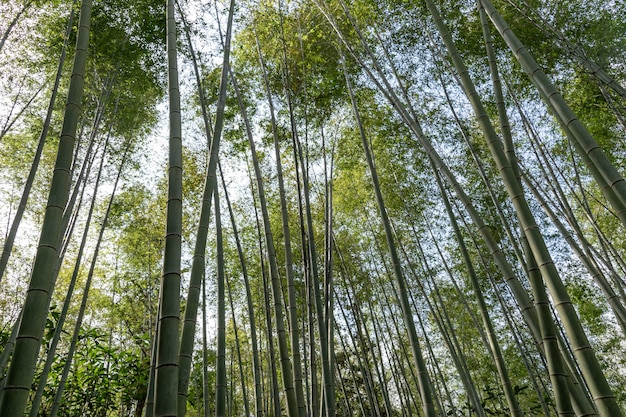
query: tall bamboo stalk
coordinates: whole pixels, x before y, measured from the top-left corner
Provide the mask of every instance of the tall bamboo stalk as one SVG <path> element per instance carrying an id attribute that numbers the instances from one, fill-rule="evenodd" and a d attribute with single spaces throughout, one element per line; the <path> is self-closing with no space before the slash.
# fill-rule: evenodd
<path id="1" fill-rule="evenodd" d="M 60 381 L 55 394 L 50 413 L 50 417 L 56 417 L 61 403 L 66 382 L 71 368 L 72 362 L 86 310 L 87 302 L 92 280 L 94 275 L 98 257 L 108 219 L 122 172 L 124 167 L 130 146 L 127 146 L 120 164 L 106 210 L 102 219 L 98 236 L 96 242 L 82 296 L 78 316 L 76 320 L 70 346 L 62 372 Z M 100 168 L 100 174 L 102 171 L 102 164 Z"/>
<path id="2" fill-rule="evenodd" d="M 180 96 L 178 74 L 175 8 L 174 0 L 168 0 L 166 10 L 169 110 L 169 145 L 168 196 L 166 222 L 165 244 L 159 306 L 157 350 L 155 372 L 154 413 L 155 417 L 177 417 L 178 357 L 180 317 L 180 298 L 182 219 L 182 141 Z"/>
<path id="3" fill-rule="evenodd" d="M 226 285 L 228 292 L 228 297 L 231 314 L 231 318 L 233 325 L 233 330 L 235 338 L 235 346 L 237 357 L 237 366 L 239 371 L 239 375 L 244 405 L 245 416 L 250 416 L 250 405 L 248 397 L 248 390 L 244 370 L 244 364 L 242 357 L 239 333 L 239 328 L 237 324 L 235 306 L 233 298 L 231 282 L 226 275 Z M 234 395 L 233 391 L 229 397 L 232 403 Z"/>
<path id="4" fill-rule="evenodd" d="M 331 356 L 328 350 L 329 344 L 319 280 L 319 271 L 317 263 L 317 250 L 315 242 L 310 200 L 310 190 L 308 174 L 308 166 L 305 161 L 299 136 L 292 96 L 291 76 L 288 68 L 287 47 L 284 35 L 284 19 L 282 9 L 282 0 L 278 0 L 283 64 L 283 75 L 282 80 L 286 98 L 290 124 L 294 155 L 296 166 L 299 162 L 302 184 L 301 190 L 304 202 L 304 213 L 306 217 L 306 233 L 309 239 L 302 239 L 306 244 L 306 251 L 309 263 L 309 275 L 314 303 L 319 341 L 319 354 L 321 359 L 323 384 L 322 391 L 322 398 L 325 409 L 326 417 L 335 417 L 335 390 L 333 380 L 334 376 L 331 372 Z M 306 127 L 307 120 L 305 118 L 305 138 L 307 132 Z M 299 410 L 304 414 L 304 409 Z"/>
<path id="5" fill-rule="evenodd" d="M 88 233 L 91 226 L 93 213 L 97 199 L 97 195 L 108 145 L 109 137 L 107 137 L 102 154 L 89 209 L 75 263 L 61 311 L 57 320 L 56 327 L 52 339 L 49 344 L 45 362 L 40 378 L 35 395 L 32 401 L 29 417 L 35 417 L 39 414 L 39 409 L 50 370 L 56 356 L 56 351 L 61 335 L 67 314 L 72 301 L 73 292 L 78 278 L 80 269 L 82 265 L 82 259 L 87 241 Z"/>
<path id="6" fill-rule="evenodd" d="M 344 63 L 344 72 L 354 114 L 361 139 L 363 148 L 370 172 L 380 215 L 383 223 L 388 249 L 390 254 L 404 318 L 405 325 L 408 333 L 418 377 L 420 393 L 422 400 L 424 412 L 427 417 L 434 417 L 435 413 L 432 396 L 430 380 L 418 339 L 413 318 L 413 314 L 408 300 L 406 282 L 400 263 L 395 244 L 391 227 L 380 188 L 378 177 L 369 146 L 359 114 L 353 91 L 351 82 Z"/>
<path id="7" fill-rule="evenodd" d="M 189 34 L 189 30 L 187 24 L 187 39 L 191 50 L 205 129 L 207 140 L 210 144 L 210 154 L 206 172 L 203 192 L 192 261 L 191 273 L 178 356 L 179 369 L 178 380 L 178 415 L 182 417 L 185 413 L 197 317 L 201 284 L 205 267 L 205 256 L 210 218 L 211 201 L 217 182 L 216 172 L 217 168 L 224 118 L 230 61 L 230 46 L 232 34 L 232 23 L 234 12 L 234 0 L 231 0 L 228 17 L 228 22 L 224 44 L 224 52 L 214 130 L 211 132 L 209 126 L 209 118 L 204 95 L 200 81 L 199 69 Z"/>
<path id="8" fill-rule="evenodd" d="M 226 312 L 224 259 L 222 230 L 221 221 L 221 212 L 219 204 L 219 194 L 216 186 L 213 196 L 214 196 L 215 213 L 217 269 L 217 336 L 216 359 L 216 417 L 226 417 L 227 410 L 226 406 L 227 396 L 226 353 Z"/>
<path id="9" fill-rule="evenodd" d="M 255 416 L 260 417 L 263 415 L 263 394 L 261 384 L 261 373 L 259 356 L 258 351 L 258 346 L 256 322 L 254 312 L 254 308 L 247 268 L 232 207 L 220 165 L 218 165 L 222 182 L 222 187 L 228 210 L 232 229 L 235 240 L 238 255 L 246 294 L 246 301 L 250 331 L 250 341 L 252 350 L 253 372 L 255 392 Z"/>
<path id="10" fill-rule="evenodd" d="M 59 237 L 62 233 L 61 220 L 68 197 L 72 159 L 78 120 L 80 115 L 89 37 L 91 14 L 91 0 L 82 1 L 75 55 L 67 102 L 55 166 L 37 252 L 26 298 L 15 347 L 15 352 L 9 368 L 3 397 L 0 403 L 0 415 L 8 417 L 21 417 L 24 411 L 31 386 L 43 331 L 53 289 L 53 277 L 51 273 L 57 259 Z"/>
<path id="11" fill-rule="evenodd" d="M 42 129 L 29 173 L 27 177 L 21 197 L 19 202 L 8 234 L 5 240 L 0 258 L 0 282 L 2 281 L 20 223 L 23 216 L 38 168 L 50 125 L 57 94 L 65 61 L 67 46 L 73 25 L 74 9 L 71 5 L 65 35 L 55 79 Z"/>
<path id="12" fill-rule="evenodd" d="M 202 285 L 202 362 L 202 413 L 203 417 L 209 417 L 210 413 L 209 385 L 208 370 L 209 366 L 208 353 L 208 341 L 207 306 L 206 283 L 207 285 L 206 272 L 203 276 Z"/>
<path id="13" fill-rule="evenodd" d="M 520 183 L 511 164 L 506 157 L 500 141 L 493 127 L 473 84 L 466 66 L 454 43 L 451 35 L 442 19 L 437 7 L 431 0 L 425 1 L 442 37 L 455 68 L 461 79 L 464 91 L 473 108 L 480 127 L 502 178 L 508 194 L 532 252 L 527 253 L 527 262 L 531 254 L 539 266 L 543 280 L 549 289 L 577 358 L 581 365 L 582 372 L 589 387 L 601 415 L 606 416 L 618 416 L 622 415 L 614 396 L 591 346 L 556 268 L 526 200 Z M 597 147 L 597 151 L 589 155 L 604 156 Z M 577 127 L 572 116 L 567 121 Z M 487 10 L 488 0 L 482 3 Z M 622 178 L 621 182 L 626 188 L 626 183 Z M 618 180 L 613 185 L 619 188 Z M 492 18 L 494 11 L 488 12 Z M 533 290 L 542 288 L 537 287 L 533 286 Z M 543 318 L 550 319 L 546 314 Z M 626 190 L 624 196 L 626 202 Z"/>
<path id="14" fill-rule="evenodd" d="M 290 325 L 290 339 L 294 380 L 300 417 L 304 417 L 306 410 L 302 380 L 302 372 L 301 357 L 298 326 L 297 303 L 293 265 L 293 259 L 291 245 L 291 234 L 289 226 L 289 214 L 286 199 L 286 194 L 284 182 L 278 134 L 276 123 L 274 105 L 270 90 L 266 68 L 262 52 L 257 43 L 257 51 L 261 67 L 267 100 L 269 108 L 270 117 L 276 164 L 276 171 L 279 189 L 283 238 L 285 258 L 285 266 L 288 291 L 288 298 L 289 312 L 288 317 Z M 239 99 L 240 108 L 244 103 Z"/>
<path id="15" fill-rule="evenodd" d="M 260 166 L 258 159 L 256 148 L 249 125 L 245 125 L 251 154 L 263 224 L 269 267 L 272 293 L 274 305 L 274 311 L 278 341 L 279 347 L 281 371 L 283 382 L 283 388 L 287 399 L 288 407 L 287 411 L 290 417 L 295 417 L 299 415 L 299 412 L 293 377 L 292 367 L 288 349 L 284 319 L 284 309 L 282 301 L 282 293 L 276 258 L 276 254 L 273 235 L 270 224 L 269 215 Z"/>
<path id="16" fill-rule="evenodd" d="M 596 181 L 607 197 L 622 222 L 626 227 L 626 182 L 622 176 L 608 159 L 600 147 L 577 117 L 537 63 L 489 0 L 480 0 L 487 14 L 502 37 L 512 51 L 524 70 L 540 92 L 542 97 L 546 103 L 553 111 L 559 122 L 571 138 L 576 149 L 590 169 Z M 607 411 L 617 411 L 616 405 L 610 405 Z"/>
<path id="17" fill-rule="evenodd" d="M 268 399 L 271 404 L 271 408 L 274 415 L 281 415 L 280 397 L 279 393 L 280 387 L 278 380 L 275 357 L 275 353 L 271 310 L 270 293 L 270 287 L 268 280 L 264 258 L 267 254 L 263 247 L 263 241 L 261 223 L 258 214 L 257 200 L 254 194 L 253 183 L 252 178 L 250 178 L 250 184 L 254 203 L 256 227 L 258 241 L 260 265 L 262 278 L 262 287 L 265 311 L 267 346 L 267 352 L 270 371 L 270 389 L 271 394 Z"/>

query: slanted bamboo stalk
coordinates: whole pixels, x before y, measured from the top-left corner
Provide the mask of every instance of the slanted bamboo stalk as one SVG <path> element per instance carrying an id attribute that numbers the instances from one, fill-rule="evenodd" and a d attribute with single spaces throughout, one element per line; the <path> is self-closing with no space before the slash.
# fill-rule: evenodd
<path id="1" fill-rule="evenodd" d="M 542 97 L 546 103 L 553 111 L 559 122 L 572 140 L 577 151 L 590 169 L 596 181 L 607 197 L 622 222 L 626 227 L 626 181 L 606 156 L 603 151 L 574 113 L 537 63 L 489 0 L 480 0 L 487 14 L 502 37 L 512 51 L 524 70 L 540 92 Z M 609 405 L 607 411 L 616 412 L 616 404 Z M 598 394 L 598 399 L 606 393 Z M 612 400 L 606 400 L 608 405 Z"/>
<path id="2" fill-rule="evenodd" d="M 14 355 L 8 370 L 7 380 L 0 405 L 0 415 L 8 417 L 22 417 L 32 382 L 44 327 L 47 316 L 54 283 L 51 271 L 54 267 L 58 254 L 62 214 L 67 202 L 73 153 L 78 120 L 80 115 L 88 46 L 91 15 L 91 0 L 83 0 L 81 10 L 74 62 L 61 134 L 55 166 L 39 242 L 16 341 Z"/>
<path id="3" fill-rule="evenodd" d="M 398 291 L 405 324 L 408 333 L 414 360 L 418 376 L 419 386 L 424 412 L 427 417 L 435 417 L 430 380 L 417 335 L 413 318 L 413 314 L 408 299 L 408 291 L 395 244 L 391 227 L 380 188 L 377 171 L 373 163 L 373 159 L 360 117 L 351 82 L 344 63 L 344 72 L 354 114 L 371 176 L 379 211 L 383 224 L 389 252 L 392 262 L 394 274 Z"/>

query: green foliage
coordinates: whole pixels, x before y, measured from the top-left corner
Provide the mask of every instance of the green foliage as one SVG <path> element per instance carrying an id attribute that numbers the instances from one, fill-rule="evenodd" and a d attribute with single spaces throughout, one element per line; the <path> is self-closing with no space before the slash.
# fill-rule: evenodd
<path id="1" fill-rule="evenodd" d="M 576 304 L 578 312 L 584 324 L 589 327 L 592 333 L 597 335 L 605 333 L 608 329 L 608 323 L 601 317 L 607 313 L 607 307 L 598 293 L 592 290 L 588 282 L 582 279 L 575 279 L 570 281 L 568 288 L 572 301 Z"/>
<path id="2" fill-rule="evenodd" d="M 402 415 L 401 401 L 418 394 L 405 355 L 409 346 L 401 321 L 369 172 L 347 96 L 339 49 L 343 51 L 377 169 L 388 213 L 403 251 L 402 266 L 410 271 L 408 292 L 426 326 L 420 342 L 428 341 L 434 351 L 427 361 L 441 396 L 442 414 L 470 413 L 460 379 L 425 297 L 433 297 L 427 280 L 434 279 L 487 415 L 503 415 L 505 401 L 491 356 L 464 304 L 475 314 L 479 312 L 426 156 L 403 120 L 359 66 L 352 53 L 369 68 L 378 65 L 398 95 L 403 85 L 424 129 L 462 185 L 516 272 L 524 276 L 488 191 L 459 129 L 463 129 L 482 163 L 498 202 L 517 237 L 515 215 L 475 120 L 447 67 L 432 20 L 422 2 L 354 0 L 345 4 L 374 57 L 367 56 L 342 3 L 334 0 L 326 2 L 268 2 L 240 5 L 232 62 L 250 118 L 263 176 L 282 289 L 285 296 L 283 234 L 268 106 L 257 51 L 257 38 L 266 63 L 284 172 L 294 261 L 297 308 L 304 352 L 319 352 L 319 346 L 309 346 L 306 249 L 303 240 L 314 239 L 322 265 L 326 204 L 323 166 L 332 160 L 334 301 L 336 322 L 337 415 L 375 414 L 374 399 L 382 412 L 385 393 L 391 398 L 391 415 Z M 90 303 L 89 324 L 83 331 L 61 411 L 63 415 L 131 415 L 144 408 L 150 352 L 154 334 L 165 225 L 165 167 L 142 167 L 145 152 L 156 153 L 164 111 L 156 108 L 166 95 L 163 5 L 149 1 L 101 0 L 94 5 L 80 141 L 94 133 L 100 139 L 110 133 L 113 163 L 128 148 L 132 170 L 124 171 L 122 192 L 115 197 Z M 609 90 L 612 105 L 548 23 L 621 82 L 625 81 L 626 20 L 617 14 L 624 2 L 496 1 L 507 22 L 563 91 L 565 98 L 615 165 L 624 166 L 626 134 L 615 112 L 625 104 Z M 607 213 L 600 193 L 577 158 L 575 170 L 568 143 L 550 117 L 512 55 L 492 29 L 499 67 L 508 92 L 514 92 L 544 144 L 574 211 L 603 268 L 615 267 L 617 293 L 625 289 L 619 268 L 626 243 L 619 221 Z M 523 359 L 528 359 L 543 383 L 548 382 L 546 371 L 505 285 L 500 283 L 488 250 L 475 232 L 464 209 L 455 205 L 518 399 L 525 415 L 542 415 L 541 407 Z M 38 2 L 2 51 L 0 85 L 6 93 L 0 101 L 0 126 L 15 116 L 7 107 L 14 99 L 18 108 L 56 69 L 68 4 Z M 269 409 L 271 388 L 266 317 L 274 312 L 265 306 L 259 240 L 248 172 L 244 166 L 248 148 L 238 103 L 229 85 L 222 158 L 249 273 L 262 357 L 263 404 Z M 567 289 L 620 401 L 624 401 L 623 346 L 606 300 L 570 257 L 570 251 L 549 225 L 539 223 L 569 283 Z M 183 273 L 189 263 L 207 162 L 203 125 L 187 56 L 180 56 L 185 121 L 196 127 L 184 130 Z M 3 194 L 2 220 L 11 216 L 32 157 L 50 87 L 46 83 L 38 97 L 0 141 L 0 190 Z M 493 120 L 497 119 L 475 1 L 445 0 L 437 2 Z M 212 61 L 220 47 L 213 36 L 202 36 L 201 31 L 213 31 L 213 5 L 187 2 L 184 12 L 196 23 L 191 33 L 201 59 L 201 78 L 210 113 L 217 100 L 221 68 Z M 253 383 L 247 310 L 239 262 L 229 227 L 225 227 L 226 272 L 231 285 L 248 397 L 252 398 Z M 3 285 L 0 298 L 3 316 L 0 344 L 4 348 L 30 268 L 30 249 L 37 245 L 34 238 L 19 243 L 12 258 L 10 284 Z M 28 213 L 25 238 L 39 225 L 52 169 L 52 150 L 58 137 L 65 98 L 60 96 Z M 556 209 L 562 206 L 551 194 L 554 179 L 542 175 L 510 95 L 506 98 L 520 160 Z M 310 185 L 313 233 L 301 233 L 298 189 L 293 139 L 295 128 L 301 141 Z M 242 414 L 242 400 L 232 324 L 227 327 L 230 401 L 233 416 Z M 203 411 L 201 353 L 195 346 L 187 409 L 191 415 Z M 46 389 L 42 413 L 48 412 L 65 355 L 64 340 Z M 209 403 L 214 408 L 215 355 L 209 321 Z M 92 123 L 109 81 L 113 79 L 98 133 Z M 58 307 L 51 308 L 44 332 L 44 347 L 57 325 Z M 526 351 L 521 355 L 505 318 L 512 319 Z M 214 274 L 214 241 L 209 239 L 206 276 Z M 53 300 L 58 303 L 68 274 L 64 264 Z M 440 84 L 440 75 L 461 125 L 457 125 Z M 210 317 L 215 309 L 213 283 L 207 305 Z M 333 24 L 344 34 L 350 49 L 337 38 Z M 67 89 L 69 70 L 66 65 L 60 95 Z M 77 167 L 85 159 L 84 146 L 76 154 Z M 68 247 L 68 259 L 73 259 L 76 235 Z M 443 391 L 443 382 L 452 391 L 450 405 Z M 373 387 L 369 400 L 364 385 L 368 377 Z M 106 191 L 112 179 L 107 171 L 102 186 Z M 75 29 L 68 59 L 74 55 Z M 366 360 L 369 371 L 359 366 L 359 359 Z M 444 253 L 439 259 L 433 238 Z M 422 248 L 431 270 L 422 263 Z M 444 259 L 453 277 L 445 275 Z M 292 126 L 289 103 L 296 118 Z M 451 284 L 456 278 L 461 294 Z M 424 221 L 434 232 L 428 236 Z M 489 274 L 497 281 L 492 289 Z"/>
<path id="3" fill-rule="evenodd" d="M 152 334 L 156 312 L 158 281 L 161 273 L 160 262 L 164 245 L 162 227 L 164 216 L 163 207 L 148 190 L 141 186 L 135 186 L 120 193 L 114 201 L 109 220 L 111 230 L 117 237 L 112 261 L 115 272 L 111 285 L 115 289 L 111 306 L 110 320 L 126 329 L 127 335 L 149 357 L 150 335 Z"/>
<path id="4" fill-rule="evenodd" d="M 119 415 L 129 415 L 145 398 L 145 389 L 147 382 L 149 363 L 147 358 L 138 349 L 131 347 L 117 346 L 105 333 L 95 328 L 81 330 L 79 338 L 79 347 L 73 361 L 72 371 L 68 380 L 59 412 L 66 416 L 106 416 L 112 413 Z M 64 356 L 58 356 L 53 366 L 40 411 L 41 415 L 47 415 L 51 406 L 50 399 L 54 397 L 54 390 L 64 363 Z"/>
<path id="5" fill-rule="evenodd" d="M 587 74 L 577 71 L 566 85 L 564 95 L 579 118 L 585 122 L 587 128 L 597 142 L 605 151 L 610 160 L 618 166 L 623 166 L 626 159 L 626 154 L 623 149 L 626 142 L 626 131 L 619 124 L 614 112 L 609 106 L 604 96 L 598 88 L 598 83 Z"/>
<path id="6" fill-rule="evenodd" d="M 234 60 L 236 66 L 249 69 L 258 67 L 258 56 L 255 38 L 257 38 L 265 60 L 272 94 L 283 97 L 288 74 L 288 88 L 291 92 L 294 106 L 300 113 L 301 118 L 305 115 L 313 120 L 322 120 L 330 115 L 334 106 L 346 95 L 344 78 L 339 61 L 338 45 L 326 20 L 317 7 L 310 3 L 302 3 L 291 9 L 277 9 L 276 5 L 269 3 L 262 3 L 252 14 L 245 27 L 239 33 L 235 41 Z"/>
<path id="7" fill-rule="evenodd" d="M 187 409 L 187 413 L 191 415 L 204 412 L 203 405 L 204 405 L 203 390 L 202 388 L 204 383 L 203 379 L 202 362 L 202 357 L 199 351 L 194 356 L 190 379 Z M 216 374 L 215 369 L 213 365 L 216 359 L 216 352 L 212 349 L 207 352 L 207 359 L 209 364 L 209 368 L 207 373 L 208 379 L 206 382 L 209 389 L 209 410 L 214 410 L 215 404 L 215 394 L 214 390 Z"/>

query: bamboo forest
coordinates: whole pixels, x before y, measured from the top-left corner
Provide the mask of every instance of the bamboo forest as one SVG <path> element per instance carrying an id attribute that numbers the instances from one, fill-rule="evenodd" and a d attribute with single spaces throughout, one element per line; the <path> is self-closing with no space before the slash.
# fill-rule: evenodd
<path id="1" fill-rule="evenodd" d="M 626 416 L 626 141 L 626 0 L 0 0 L 0 416 L 203 417 L 340 417 Z"/>

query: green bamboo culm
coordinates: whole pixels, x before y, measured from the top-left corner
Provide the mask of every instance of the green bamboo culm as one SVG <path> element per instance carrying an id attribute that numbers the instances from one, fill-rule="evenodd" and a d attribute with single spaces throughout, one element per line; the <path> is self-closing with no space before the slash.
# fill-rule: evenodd
<path id="1" fill-rule="evenodd" d="M 554 263 L 527 201 L 523 190 L 510 162 L 506 157 L 501 141 L 494 129 L 471 79 L 467 68 L 437 7 L 432 0 L 425 0 L 448 51 L 450 58 L 461 81 L 463 89 L 473 109 L 480 128 L 483 133 L 502 179 L 522 229 L 532 251 L 532 255 L 539 266 L 543 280 L 549 291 L 561 319 L 571 345 L 600 416 L 607 417 L 616 417 L 622 415 L 620 408 L 603 372 L 599 362 L 592 348 Z M 494 15 L 493 5 L 489 11 L 486 0 L 482 2 L 488 15 Z M 575 124 L 573 114 L 565 125 Z"/>
<path id="2" fill-rule="evenodd" d="M 82 109 L 82 97 L 89 42 L 92 4 L 90 0 L 84 0 L 81 4 L 80 16 L 73 68 L 55 165 L 42 228 L 34 264 L 23 310 L 23 315 L 17 335 L 14 355 L 8 370 L 7 380 L 0 405 L 0 415 L 6 417 L 23 417 L 33 379 L 35 368 L 53 289 L 54 276 L 51 272 L 57 260 L 60 238 L 63 212 L 69 196 L 70 175 L 78 122 Z"/>
<path id="3" fill-rule="evenodd" d="M 294 283 L 293 261 L 291 247 L 291 236 L 288 221 L 288 217 L 286 197 L 285 191 L 277 125 L 275 115 L 275 110 L 265 63 L 262 51 L 260 47 L 259 40 L 255 29 L 255 41 L 269 112 L 276 162 L 276 174 L 278 182 L 281 208 L 281 216 L 284 245 L 286 277 L 287 279 L 290 327 L 290 336 L 291 348 L 293 360 L 292 365 L 298 405 L 299 411 L 299 416 L 302 417 L 302 408 L 305 404 L 303 395 L 299 338 L 298 334 L 296 297 Z M 244 110 L 242 101 L 239 99 L 240 107 Z M 257 415 L 259 409 L 257 406 Z"/>
<path id="4" fill-rule="evenodd" d="M 228 211 L 231 227 L 237 250 L 246 296 L 246 300 L 249 323 L 249 333 L 252 355 L 252 363 L 255 397 L 255 409 L 254 416 L 259 417 L 263 417 L 263 395 L 261 383 L 261 374 L 256 323 L 254 315 L 254 309 L 247 268 L 232 206 L 230 201 L 223 173 L 219 164 L 220 172 L 221 182 Z"/>
<path id="5" fill-rule="evenodd" d="M 276 174 L 278 180 L 285 259 L 285 268 L 287 284 L 289 333 L 290 337 L 290 346 L 292 354 L 292 367 L 299 417 L 306 417 L 306 401 L 304 395 L 300 344 L 299 339 L 297 297 L 296 293 L 290 234 L 282 165 L 273 103 L 269 89 L 266 70 L 263 62 L 261 62 L 268 103 L 270 107 L 270 114 L 276 161 Z M 293 112 L 290 90 L 290 76 L 287 65 L 284 31 L 284 21 L 282 0 L 277 0 L 280 19 L 280 32 L 284 69 L 283 69 L 286 97 L 292 123 L 292 135 L 295 140 L 296 136 L 295 125 L 291 116 Z M 333 406 L 327 407 L 327 417 L 334 417 L 334 391 L 327 383 L 324 392 L 330 395 L 328 404 Z M 329 368 L 324 365 L 328 363 L 328 349 L 322 346 L 320 352 L 323 364 L 321 376 L 330 375 Z M 328 337 L 320 333 L 320 343 Z M 303 174 L 304 183 L 307 179 Z"/>
<path id="6" fill-rule="evenodd" d="M 184 417 L 186 408 L 196 325 L 196 318 L 199 304 L 200 290 L 205 268 L 205 256 L 210 218 L 211 202 L 217 182 L 216 174 L 218 161 L 221 137 L 224 121 L 229 68 L 230 46 L 232 35 L 232 25 L 235 3 L 231 0 L 229 7 L 229 13 L 227 29 L 224 44 L 224 52 L 215 123 L 212 136 L 209 129 L 208 114 L 202 88 L 199 83 L 200 78 L 197 63 L 194 67 L 198 83 L 198 90 L 208 142 L 210 142 L 210 154 L 208 162 L 197 230 L 190 276 L 190 281 L 184 317 L 182 333 L 178 354 L 179 358 L 178 393 L 178 414 Z M 192 55 L 195 64 L 195 55 L 192 51 Z M 192 49 L 191 42 L 188 38 L 191 51 Z"/>
<path id="7" fill-rule="evenodd" d="M 99 186 L 109 138 L 107 138 L 102 155 L 91 201 L 81 241 L 76 258 L 75 264 L 60 314 L 57 320 L 56 327 L 52 338 L 48 344 L 48 350 L 35 395 L 31 402 L 31 408 L 29 413 L 29 417 L 36 417 L 38 416 L 49 374 L 56 356 L 58 346 L 69 309 L 76 284 L 79 276 L 79 272 L 83 256 L 87 242 L 88 233 L 91 226 Z M 62 380 L 59 385 L 64 385 L 66 381 Z M 58 386 L 57 393 L 62 390 Z"/>
<path id="8" fill-rule="evenodd" d="M 431 160 L 435 174 L 435 178 L 447 212 L 460 251 L 473 289 L 476 301 L 478 305 L 480 314 L 493 358 L 507 403 L 511 417 L 523 417 L 523 413 L 516 398 L 508 372 L 490 315 L 472 262 L 456 219 L 439 174 L 434 164 Z"/>
<path id="9" fill-rule="evenodd" d="M 8 234 L 5 240 L 0 258 L 0 282 L 2 281 L 6 268 L 21 221 L 26 208 L 32 187 L 39 167 L 39 163 L 49 131 L 59 87 L 61 80 L 70 36 L 72 32 L 75 11 L 74 10 L 75 5 L 73 2 L 69 12 L 68 21 L 63 44 L 54 83 L 52 90 L 46 115 L 40 135 L 38 143 L 28 176 L 26 180 L 22 194 Z"/>
<path id="10" fill-rule="evenodd" d="M 557 335 L 557 330 L 550 311 L 550 302 L 543 283 L 540 270 L 533 255 L 527 239 L 522 237 L 525 253 L 527 254 L 529 279 L 534 295 L 534 301 L 538 317 L 548 371 L 552 387 L 555 405 L 559 416 L 575 416 L 570 399 L 570 395 L 567 384 L 568 375 L 559 349 Z"/>
<path id="11" fill-rule="evenodd" d="M 433 403 L 433 398 L 431 384 L 426 365 L 419 342 L 407 293 L 406 283 L 393 237 L 390 221 L 387 214 L 379 183 L 377 172 L 360 117 L 349 76 L 344 62 L 343 69 L 355 119 L 359 130 L 365 155 L 372 179 L 377 203 L 383 224 L 389 252 L 398 289 L 398 294 L 406 326 L 415 363 L 420 393 L 424 414 L 428 417 L 432 417 L 436 415 Z"/>
<path id="12" fill-rule="evenodd" d="M 626 182 L 575 114 L 535 60 L 508 25 L 489 0 L 480 0 L 486 12 L 502 38 L 507 44 L 530 79 L 536 86 L 545 102 L 552 110 L 557 119 L 572 141 L 576 150 L 590 170 L 600 188 L 621 221 L 626 227 Z"/>
<path id="13" fill-rule="evenodd" d="M 176 41 L 176 25 L 174 12 L 175 0 L 168 0 L 166 7 L 167 23 L 167 46 L 170 136 L 169 145 L 168 193 L 164 258 L 160 292 L 158 326 L 157 335 L 154 398 L 154 417 L 177 417 L 179 328 L 181 257 L 182 214 L 182 151 L 180 97 L 178 75 Z"/>
<path id="14" fill-rule="evenodd" d="M 58 64 L 57 72 L 46 115 L 33 160 L 17 209 L 12 222 L 10 230 L 5 240 L 2 252 L 0 256 L 0 282 L 1 282 L 9 259 L 12 251 L 14 241 L 18 231 L 28 200 L 35 178 L 48 133 L 62 75 L 70 36 L 72 32 L 74 17 L 74 4 L 72 4 L 69 15 L 62 49 Z M 10 335 L 0 356 L 0 375 L 3 375 L 14 346 L 19 326 L 19 320 L 14 324 Z M 3 394 L 3 390 L 6 379 L 3 379 L 0 385 L 0 401 Z"/>
<path id="15" fill-rule="evenodd" d="M 284 306 L 282 301 L 281 286 L 276 257 L 273 234 L 271 229 L 269 212 L 267 203 L 259 160 L 251 130 L 247 128 L 247 135 L 255 177 L 260 208 L 261 208 L 263 229 L 265 235 L 265 239 L 271 282 L 271 287 L 274 304 L 274 310 L 280 358 L 280 367 L 282 375 L 284 392 L 287 402 L 287 409 L 286 414 L 290 417 L 298 417 L 299 413 L 288 346 L 286 334 Z"/>
<path id="16" fill-rule="evenodd" d="M 54 398 L 50 412 L 48 417 L 56 417 L 59 411 L 63 399 L 63 395 L 78 343 L 80 339 L 79 336 L 87 305 L 90 288 L 93 280 L 99 254 L 107 224 L 117 189 L 130 147 L 130 142 L 125 151 L 118 171 L 104 216 L 101 222 L 100 228 L 91 260 L 90 266 L 84 286 L 79 310 L 74 327 L 73 333 L 61 376 Z M 106 154 L 106 144 L 104 150 L 96 184 L 99 184 L 104 158 Z M 98 189 L 94 189 L 94 196 L 97 190 Z"/>
<path id="17" fill-rule="evenodd" d="M 220 209 L 218 191 L 215 183 L 214 201 L 215 209 L 216 243 L 217 253 L 217 328 L 216 365 L 216 417 L 226 417 L 227 413 L 227 393 L 226 346 L 226 326 L 225 311 L 226 307 L 225 300 L 225 281 L 224 262 L 223 241 Z"/>

